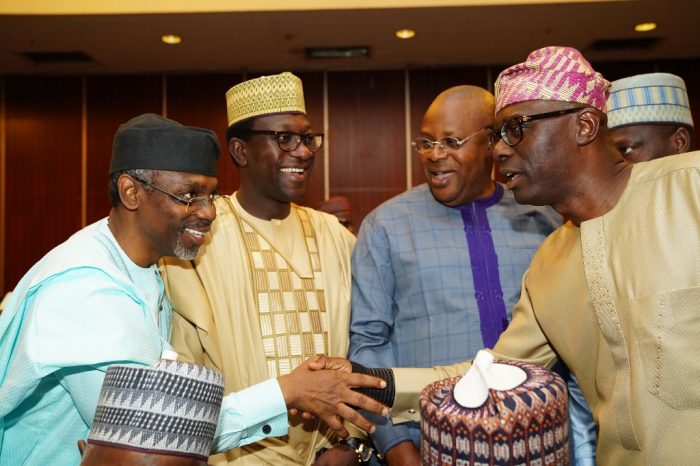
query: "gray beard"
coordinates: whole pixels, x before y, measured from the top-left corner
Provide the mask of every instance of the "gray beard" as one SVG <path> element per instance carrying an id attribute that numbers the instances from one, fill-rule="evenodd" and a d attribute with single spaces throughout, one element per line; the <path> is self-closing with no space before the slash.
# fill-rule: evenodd
<path id="1" fill-rule="evenodd" d="M 183 243 L 183 238 L 182 233 L 178 238 L 176 245 L 173 252 L 173 255 L 182 260 L 191 260 L 195 259 L 198 254 L 200 247 L 198 245 L 187 248 Z"/>

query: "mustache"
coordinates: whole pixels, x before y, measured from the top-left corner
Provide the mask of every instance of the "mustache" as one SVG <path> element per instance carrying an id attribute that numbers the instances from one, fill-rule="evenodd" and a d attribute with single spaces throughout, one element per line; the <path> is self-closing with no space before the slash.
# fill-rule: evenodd
<path id="1" fill-rule="evenodd" d="M 190 228 L 194 229 L 201 228 L 207 228 L 211 226 L 212 222 L 212 221 L 203 219 L 196 222 L 193 222 L 187 223 L 183 225 L 183 229 L 186 228 Z"/>

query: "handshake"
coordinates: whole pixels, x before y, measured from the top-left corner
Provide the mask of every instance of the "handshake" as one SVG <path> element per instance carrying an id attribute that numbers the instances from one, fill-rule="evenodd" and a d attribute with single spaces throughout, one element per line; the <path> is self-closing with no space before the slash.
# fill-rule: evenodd
<path id="1" fill-rule="evenodd" d="M 383 403 L 390 405 L 393 400 L 393 376 L 391 370 L 377 369 L 367 369 L 344 358 L 316 356 L 308 359 L 290 373 L 277 378 L 290 414 L 301 414 L 306 420 L 316 416 L 322 420 L 341 437 L 345 437 L 349 434 L 343 425 L 343 420 L 347 420 L 359 428 L 367 432 L 374 432 L 374 426 L 356 410 L 361 409 L 384 416 L 388 414 L 388 409 Z M 369 374 L 378 374 L 380 378 Z"/>

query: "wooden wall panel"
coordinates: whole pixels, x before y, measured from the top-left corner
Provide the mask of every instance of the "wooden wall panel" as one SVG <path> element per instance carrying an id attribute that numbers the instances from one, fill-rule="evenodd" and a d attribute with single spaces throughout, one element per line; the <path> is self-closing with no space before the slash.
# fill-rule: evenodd
<path id="1" fill-rule="evenodd" d="M 186 124 L 210 127 L 218 133 L 223 147 L 226 122 L 224 91 L 244 77 L 238 74 L 214 75 L 138 76 L 74 77 L 36 77 L 4 76 L 5 125 L 0 134 L 5 150 L 5 188 L 1 195 L 5 204 L 5 217 L 1 220 L 5 246 L 1 278 L 3 291 L 11 289 L 24 272 L 47 251 L 81 227 L 81 205 L 86 203 L 86 221 L 90 223 L 106 215 L 110 208 L 106 192 L 107 176 L 113 138 L 118 125 L 141 113 L 167 111 L 168 116 Z M 352 202 L 356 227 L 366 214 L 382 202 L 406 189 L 406 139 L 418 131 L 423 112 L 438 93 L 451 86 L 465 83 L 488 87 L 503 66 L 409 71 L 410 134 L 406 135 L 405 71 L 328 72 L 325 76 L 320 72 L 297 73 L 303 79 L 308 113 L 315 130 L 325 130 L 329 147 L 328 168 L 321 152 L 317 154 L 315 166 L 303 204 L 314 206 L 324 198 L 324 183 L 328 182 L 330 195 L 346 195 Z M 700 60 L 593 63 L 610 80 L 640 73 L 662 71 L 678 74 L 685 79 L 696 123 L 700 121 Z M 238 182 L 236 170 L 224 151 L 219 164 L 222 192 L 234 190 Z M 424 176 L 415 156 L 411 154 L 413 185 L 423 182 Z M 82 123 L 86 129 L 86 165 L 82 166 Z M 85 198 L 80 188 L 84 168 L 86 179 Z M 328 114 L 324 115 L 324 89 L 327 94 Z M 324 181 L 324 167 L 330 175 Z M 324 129 L 324 116 L 329 122 Z M 167 102 L 161 101 L 165 91 Z"/>
<path id="2" fill-rule="evenodd" d="M 651 62 L 642 62 L 632 61 L 630 62 L 594 62 L 592 65 L 596 71 L 600 72 L 607 80 L 611 81 L 638 74 L 655 72 L 655 65 Z"/>
<path id="3" fill-rule="evenodd" d="M 404 191 L 406 187 L 404 77 L 403 71 L 377 71 L 373 72 L 336 72 L 328 74 L 329 125 L 330 153 L 329 166 L 331 194 L 347 196 L 352 204 L 354 224 L 359 227 L 364 216 L 382 202 Z"/>
<path id="4" fill-rule="evenodd" d="M 79 77 L 7 77 L 6 82 L 6 211 L 5 234 L 6 244 L 4 260 L 5 277 L 4 290 L 11 290 L 24 273 L 42 256 L 81 227 L 81 133 L 82 83 Z"/>
<path id="5" fill-rule="evenodd" d="M 87 77 L 86 88 L 87 170 L 86 195 L 86 223 L 89 224 L 108 215 L 111 207 L 107 193 L 108 175 L 114 137 L 119 125 L 138 115 L 145 113 L 161 114 L 162 106 L 162 78 L 158 76 L 122 76 L 118 77 Z"/>
<path id="6" fill-rule="evenodd" d="M 410 117 L 411 125 L 411 138 L 419 135 L 423 115 L 432 101 L 443 91 L 451 87 L 459 85 L 473 85 L 488 88 L 488 67 L 471 67 L 470 68 L 423 70 L 415 70 L 410 72 L 410 103 L 411 113 Z M 412 151 L 412 186 L 416 186 L 425 182 L 425 175 L 416 154 Z"/>
<path id="7" fill-rule="evenodd" d="M 221 155 L 217 163 L 217 176 L 219 183 L 219 192 L 223 194 L 229 194 L 237 189 L 239 182 L 238 172 L 228 153 L 225 137 L 227 126 L 227 115 L 225 93 L 232 86 L 242 81 L 243 77 L 239 74 L 222 74 L 218 75 L 183 75 L 171 76 L 167 78 L 167 116 L 185 125 L 198 126 L 214 130 L 218 135 L 221 148 Z"/>

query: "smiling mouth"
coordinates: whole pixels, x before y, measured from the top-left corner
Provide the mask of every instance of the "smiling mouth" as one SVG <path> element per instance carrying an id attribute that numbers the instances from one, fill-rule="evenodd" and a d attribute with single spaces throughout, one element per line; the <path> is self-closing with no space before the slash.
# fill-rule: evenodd
<path id="1" fill-rule="evenodd" d="M 196 230 L 188 228 L 186 228 L 185 231 L 197 238 L 201 239 L 205 237 L 206 232 L 203 232 Z"/>

